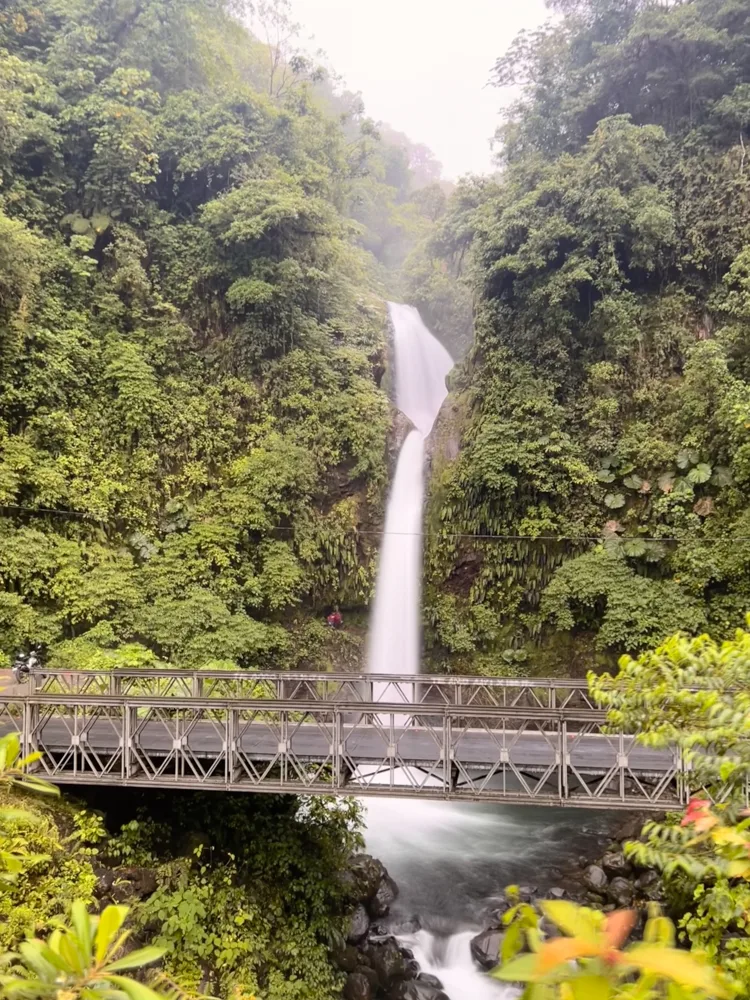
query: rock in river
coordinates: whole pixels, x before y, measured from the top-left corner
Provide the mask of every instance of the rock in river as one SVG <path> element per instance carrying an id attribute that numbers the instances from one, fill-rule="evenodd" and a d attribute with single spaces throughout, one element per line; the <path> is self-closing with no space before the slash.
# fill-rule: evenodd
<path id="1" fill-rule="evenodd" d="M 626 878 L 616 877 L 611 881 L 607 890 L 608 897 L 619 907 L 627 907 L 631 905 L 633 900 L 633 888 Z"/>
<path id="2" fill-rule="evenodd" d="M 499 954 L 503 936 L 501 931 L 494 929 L 489 929 L 475 936 L 470 943 L 471 954 L 476 962 L 484 969 L 489 970 L 495 967 L 499 961 Z"/>
<path id="3" fill-rule="evenodd" d="M 611 851 L 604 855 L 601 862 L 601 866 L 609 877 L 626 877 L 632 873 L 632 866 L 625 857 L 622 851 Z"/>
<path id="4" fill-rule="evenodd" d="M 450 1000 L 442 990 L 437 988 L 422 981 L 417 980 L 413 981 L 399 983 L 388 995 L 389 1000 Z"/>
<path id="5" fill-rule="evenodd" d="M 589 865 L 586 869 L 583 875 L 583 881 L 586 887 L 597 894 L 604 895 L 606 892 L 608 881 L 607 877 L 603 869 L 597 865 Z"/>
<path id="6" fill-rule="evenodd" d="M 362 974 L 358 972 L 354 972 L 348 976 L 344 987 L 343 994 L 345 1000 L 372 1000 L 373 992 L 369 980 Z"/>
<path id="7" fill-rule="evenodd" d="M 370 920 L 364 905 L 360 904 L 355 909 L 351 916 L 349 929 L 347 940 L 351 943 L 355 943 L 363 939 L 366 935 L 370 926 Z"/>
<path id="8" fill-rule="evenodd" d="M 391 906 L 398 894 L 398 888 L 395 882 L 387 874 L 382 880 L 376 892 L 369 902 L 368 907 L 371 914 L 374 918 L 378 918 L 386 916 L 389 912 Z"/>
<path id="9" fill-rule="evenodd" d="M 395 940 L 391 939 L 384 942 L 372 945 L 366 950 L 373 968 L 377 973 L 380 984 L 385 989 L 389 988 L 396 982 L 408 978 L 409 974 L 407 962 Z"/>

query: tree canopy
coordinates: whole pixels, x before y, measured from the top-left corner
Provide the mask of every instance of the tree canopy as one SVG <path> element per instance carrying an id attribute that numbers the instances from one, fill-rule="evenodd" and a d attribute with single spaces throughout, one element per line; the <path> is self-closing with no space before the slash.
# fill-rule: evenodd
<path id="1" fill-rule="evenodd" d="M 522 650 L 534 639 L 550 652 L 548 667 L 578 668 L 656 643 L 679 628 L 728 636 L 743 621 L 748 602 L 750 498 L 747 459 L 750 393 L 748 302 L 750 166 L 747 162 L 750 6 L 730 0 L 687 0 L 673 5 L 647 0 L 555 0 L 555 17 L 540 30 L 522 35 L 494 67 L 497 85 L 522 84 L 522 94 L 499 129 L 501 172 L 494 178 L 464 180 L 430 239 L 446 268 L 461 258 L 464 287 L 474 296 L 476 343 L 457 381 L 452 433 L 458 444 L 438 459 L 431 497 L 427 600 L 436 654 L 444 663 L 463 664 L 499 649 Z M 451 647 L 450 634 L 461 636 L 462 649 Z"/>
<path id="2" fill-rule="evenodd" d="M 0 582 L 0 649 L 6 658 L 27 643 L 45 643 L 55 665 L 178 664 L 295 665 L 319 647 L 321 630 L 298 611 L 334 602 L 366 604 L 372 586 L 375 534 L 359 534 L 360 527 L 380 523 L 385 483 L 389 404 L 380 384 L 385 366 L 385 310 L 380 297 L 405 254 L 430 223 L 429 208 L 415 199 L 433 160 L 404 137 L 387 138 L 365 114 L 361 99 L 345 92 L 293 47 L 294 25 L 282 0 L 258 8 L 270 35 L 253 37 L 229 0 L 11 0 L 0 13 Z"/>

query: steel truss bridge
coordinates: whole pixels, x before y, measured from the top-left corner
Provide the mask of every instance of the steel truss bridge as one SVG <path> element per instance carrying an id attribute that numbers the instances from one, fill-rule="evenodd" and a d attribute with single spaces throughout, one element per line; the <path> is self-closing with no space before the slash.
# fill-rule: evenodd
<path id="1" fill-rule="evenodd" d="M 25 683 L 0 690 L 0 734 L 19 732 L 24 752 L 42 751 L 34 772 L 59 784 L 306 794 L 384 795 L 592 808 L 662 810 L 683 806 L 690 796 L 689 767 L 676 752 L 642 747 L 634 735 L 609 731 L 602 712 L 591 702 L 585 682 L 563 680 L 299 673 L 156 670 L 38 671 Z"/>

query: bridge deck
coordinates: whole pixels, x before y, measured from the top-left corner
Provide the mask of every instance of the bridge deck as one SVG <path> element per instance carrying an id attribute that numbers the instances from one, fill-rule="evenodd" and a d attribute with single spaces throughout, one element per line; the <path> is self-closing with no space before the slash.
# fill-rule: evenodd
<path id="1" fill-rule="evenodd" d="M 634 735 L 606 732 L 604 715 L 590 704 L 585 686 L 576 682 L 513 681 L 492 684 L 477 678 L 379 678 L 338 675 L 190 673 L 175 671 L 52 672 L 36 675 L 28 685 L 0 692 L 0 732 L 19 731 L 26 751 L 41 750 L 38 772 L 54 782 L 324 794 L 379 794 L 609 808 L 668 809 L 684 803 L 689 795 L 687 770 L 672 751 L 640 747 Z"/>

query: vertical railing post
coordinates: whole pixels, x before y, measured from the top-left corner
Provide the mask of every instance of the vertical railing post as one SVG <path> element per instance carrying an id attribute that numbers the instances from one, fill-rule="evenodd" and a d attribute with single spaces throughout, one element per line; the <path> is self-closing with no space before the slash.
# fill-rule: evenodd
<path id="1" fill-rule="evenodd" d="M 134 755 L 134 736 L 133 713 L 135 710 L 127 702 L 123 702 L 121 706 L 121 726 L 123 750 L 124 770 L 124 776 L 127 781 L 134 777 L 136 769 L 136 765 Z"/>
<path id="2" fill-rule="evenodd" d="M 22 756 L 26 756 L 37 751 L 36 740 L 32 735 L 35 731 L 38 718 L 39 707 L 28 700 L 23 702 L 22 713 L 22 731 L 21 736 Z"/>
<path id="3" fill-rule="evenodd" d="M 569 763 L 567 723 L 565 719 L 561 719 L 558 724 L 559 737 L 558 742 L 559 747 L 558 754 L 558 786 L 560 799 L 564 802 L 569 799 Z"/>
<path id="4" fill-rule="evenodd" d="M 225 784 L 229 786 L 233 785 L 235 769 L 236 711 L 232 706 L 227 706 L 225 717 L 224 765 L 224 772 Z"/>
<path id="5" fill-rule="evenodd" d="M 443 777 L 444 793 L 447 798 L 451 797 L 453 789 L 452 774 L 452 717 L 446 710 L 443 717 Z"/>
<path id="6" fill-rule="evenodd" d="M 337 790 L 343 788 L 342 752 L 343 748 L 342 719 L 341 711 L 335 705 L 333 709 L 332 758 L 332 776 L 333 788 Z"/>

